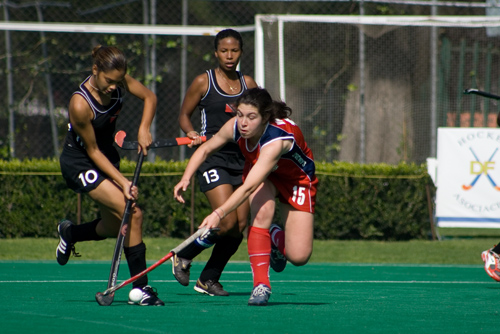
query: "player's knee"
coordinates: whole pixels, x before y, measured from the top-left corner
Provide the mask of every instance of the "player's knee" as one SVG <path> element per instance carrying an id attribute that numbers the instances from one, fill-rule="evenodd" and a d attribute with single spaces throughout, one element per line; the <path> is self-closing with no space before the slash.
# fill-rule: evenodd
<path id="1" fill-rule="evenodd" d="M 270 208 L 266 206 L 263 206 L 257 213 L 253 218 L 252 223 L 253 226 L 261 228 L 269 228 L 272 222 L 274 215 L 274 210 L 270 210 Z"/>
<path id="2" fill-rule="evenodd" d="M 291 255 L 287 254 L 287 260 L 295 266 L 302 266 L 308 263 L 309 259 L 310 259 L 311 253 L 308 253 L 304 254 L 298 254 L 290 256 Z"/>
<path id="3" fill-rule="evenodd" d="M 236 236 L 240 234 L 239 229 L 237 216 L 235 212 L 228 214 L 221 222 L 219 226 L 220 230 L 218 234 L 221 236 L 229 235 L 232 236 Z"/>
<path id="4" fill-rule="evenodd" d="M 137 207 L 135 207 L 132 215 L 130 224 L 132 229 L 137 230 L 142 230 L 143 217 L 143 213 L 141 209 Z"/>
<path id="5" fill-rule="evenodd" d="M 246 217 L 243 219 L 238 220 L 238 231 L 240 234 L 244 231 L 247 226 L 248 223 Z"/>
<path id="6" fill-rule="evenodd" d="M 143 217 L 143 213 L 140 207 L 134 207 L 133 213 L 133 217 L 137 220 L 140 220 L 142 224 Z"/>

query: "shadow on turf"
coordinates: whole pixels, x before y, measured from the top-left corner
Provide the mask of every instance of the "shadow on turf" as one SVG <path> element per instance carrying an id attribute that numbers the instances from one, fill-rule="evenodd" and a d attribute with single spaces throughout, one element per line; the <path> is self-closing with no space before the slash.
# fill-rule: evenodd
<path id="1" fill-rule="evenodd" d="M 212 296 L 206 295 L 208 294 L 192 293 L 176 293 L 176 295 L 181 296 L 204 296 L 214 298 L 225 298 L 227 297 Z M 252 292 L 229 292 L 230 294 L 230 296 L 250 296 L 250 293 Z"/>
<path id="2" fill-rule="evenodd" d="M 286 305 L 307 306 L 318 306 L 329 305 L 332 303 L 325 303 L 303 302 L 305 303 L 297 302 L 272 302 L 270 301 L 267 305 L 267 307 Z M 120 301 L 114 301 L 110 306 L 136 306 L 138 305 L 129 305 L 127 301 L 118 300 Z M 180 302 L 170 302 L 166 301 L 164 307 L 171 306 L 175 304 L 185 304 Z M 218 298 L 216 299 L 210 299 L 205 302 L 208 303 L 212 303 L 216 304 L 222 300 Z M 86 302 L 94 304 L 99 307 L 99 306 L 95 300 L 89 300 Z M 246 294 L 240 293 L 237 295 L 248 295 Z M 73 302 L 81 302 L 80 300 L 76 300 Z M 490 288 L 493 289 L 498 289 L 496 288 Z M 237 294 L 232 294 L 235 295 Z"/>
<path id="3" fill-rule="evenodd" d="M 273 306 L 288 305 L 307 306 L 316 306 L 329 305 L 332 303 L 313 303 L 309 302 L 305 303 L 295 302 L 268 302 L 267 306 Z"/>

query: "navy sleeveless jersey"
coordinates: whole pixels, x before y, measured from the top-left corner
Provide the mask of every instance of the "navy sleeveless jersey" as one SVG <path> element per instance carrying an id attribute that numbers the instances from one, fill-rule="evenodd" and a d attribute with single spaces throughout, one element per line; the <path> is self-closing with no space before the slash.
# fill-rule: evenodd
<path id="1" fill-rule="evenodd" d="M 113 145 L 116 120 L 121 110 L 123 102 L 123 94 L 121 86 L 113 91 L 111 97 L 111 102 L 105 106 L 101 105 L 92 95 L 88 89 L 83 84 L 90 79 L 90 76 L 80 84 L 79 89 L 72 94 L 80 94 L 88 103 L 93 113 L 93 118 L 91 122 L 94 129 L 97 143 L 100 150 L 106 155 L 110 154 L 116 156 L 113 151 L 116 151 Z M 78 155 L 82 154 L 87 155 L 82 141 L 72 128 L 71 121 L 68 124 L 68 132 L 65 141 L 64 150 L 71 155 Z"/>
<path id="2" fill-rule="evenodd" d="M 223 91 L 217 83 L 214 69 L 207 70 L 209 80 L 209 84 L 207 92 L 200 102 L 199 107 L 201 114 L 201 136 L 205 135 L 209 138 L 215 134 L 225 123 L 235 115 L 229 104 L 235 103 L 237 99 L 247 88 L 243 75 L 238 71 L 236 72 L 239 78 L 241 86 L 240 92 L 235 95 L 230 95 Z M 238 146 L 234 143 L 227 143 L 219 152 L 224 153 L 235 152 L 239 152 Z"/>

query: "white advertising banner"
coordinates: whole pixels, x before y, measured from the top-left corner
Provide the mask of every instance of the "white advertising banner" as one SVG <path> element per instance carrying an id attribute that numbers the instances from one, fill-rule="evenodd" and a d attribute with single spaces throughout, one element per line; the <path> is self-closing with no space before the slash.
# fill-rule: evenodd
<path id="1" fill-rule="evenodd" d="M 438 128 L 437 170 L 436 217 L 438 227 L 465 227 L 500 228 L 500 129 L 490 128 Z"/>

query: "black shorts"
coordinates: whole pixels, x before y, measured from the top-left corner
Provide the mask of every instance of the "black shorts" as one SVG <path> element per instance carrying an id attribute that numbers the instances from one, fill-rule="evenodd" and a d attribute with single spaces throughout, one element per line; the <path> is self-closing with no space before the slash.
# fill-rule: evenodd
<path id="1" fill-rule="evenodd" d="M 243 175 L 244 159 L 243 155 L 239 153 L 225 153 L 217 152 L 208 158 L 200 167 L 197 172 L 198 179 L 200 186 L 200 191 L 205 192 L 223 184 L 230 184 L 234 186 L 240 185 L 243 183 L 242 176 Z"/>
<path id="2" fill-rule="evenodd" d="M 102 181 L 109 178 L 105 173 L 100 170 L 86 154 L 74 151 L 69 151 L 64 149 L 60 157 L 60 164 L 62 175 L 66 182 L 69 188 L 78 193 L 87 193 L 99 186 Z M 116 150 L 112 150 L 105 153 L 112 164 L 118 169 L 120 160 L 119 154 Z"/>

